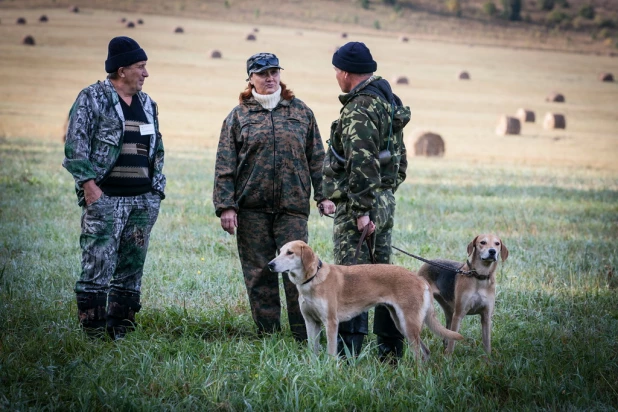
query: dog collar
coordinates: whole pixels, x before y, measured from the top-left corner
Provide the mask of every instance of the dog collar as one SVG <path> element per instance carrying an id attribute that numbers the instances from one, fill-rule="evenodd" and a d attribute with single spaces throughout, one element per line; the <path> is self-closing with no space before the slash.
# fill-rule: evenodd
<path id="1" fill-rule="evenodd" d="M 477 269 L 472 268 L 468 259 L 466 263 L 469 268 L 471 268 L 469 271 L 463 271 L 460 267 L 460 273 L 464 275 L 469 277 L 473 277 L 480 280 L 486 280 L 490 278 L 490 275 L 481 275 L 475 270 Z"/>
<path id="2" fill-rule="evenodd" d="M 322 262 L 319 258 L 318 261 L 318 266 L 315 274 L 310 278 L 303 283 L 301 284 L 304 285 L 308 283 L 315 278 L 315 277 L 321 268 L 322 266 Z"/>

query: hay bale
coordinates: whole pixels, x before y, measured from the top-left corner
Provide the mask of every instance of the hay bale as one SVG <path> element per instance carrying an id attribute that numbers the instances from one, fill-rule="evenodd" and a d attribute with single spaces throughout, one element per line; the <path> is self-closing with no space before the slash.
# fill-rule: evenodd
<path id="1" fill-rule="evenodd" d="M 531 122 L 534 123 L 535 121 L 535 115 L 534 111 L 525 109 L 523 108 L 519 108 L 516 113 L 515 117 L 519 119 L 521 123 L 527 122 Z"/>
<path id="2" fill-rule="evenodd" d="M 127 22 L 127 19 L 124 17 L 122 17 L 119 21 L 124 24 L 125 23 Z"/>
<path id="3" fill-rule="evenodd" d="M 406 36 L 400 36 L 399 39 L 400 42 L 408 42 L 409 40 L 410 39 Z"/>
<path id="4" fill-rule="evenodd" d="M 246 38 L 247 41 L 256 41 L 256 36 L 253 34 L 251 33 L 247 35 Z"/>
<path id="5" fill-rule="evenodd" d="M 548 112 L 545 116 L 543 124 L 544 129 L 548 130 L 555 129 L 566 129 L 566 120 L 564 115 Z"/>
<path id="6" fill-rule="evenodd" d="M 613 74 L 611 73 L 601 73 L 599 76 L 599 80 L 603 82 L 613 82 L 614 80 Z"/>
<path id="7" fill-rule="evenodd" d="M 177 26 L 174 32 L 177 33 L 184 33 L 184 29 L 182 27 L 178 26 L 178 28 Z"/>
<path id="8" fill-rule="evenodd" d="M 260 32 L 259 31 L 259 28 L 255 27 L 257 28 L 253 28 L 253 32 L 256 33 Z"/>
<path id="9" fill-rule="evenodd" d="M 439 157 L 443 156 L 445 152 L 445 144 L 443 138 L 438 134 L 431 132 L 421 132 L 416 140 L 414 144 L 415 156 Z"/>
<path id="10" fill-rule="evenodd" d="M 24 37 L 21 44 L 33 46 L 35 45 L 35 40 L 33 36 L 29 35 L 28 35 Z"/>
<path id="11" fill-rule="evenodd" d="M 25 18 L 24 17 L 20 17 L 16 20 L 16 24 L 20 25 L 24 25 L 28 23 L 27 22 Z"/>
<path id="12" fill-rule="evenodd" d="M 409 83 L 408 78 L 405 76 L 396 76 L 393 80 L 393 81 L 395 84 L 408 85 Z"/>
<path id="13" fill-rule="evenodd" d="M 144 24 L 143 18 L 142 20 L 141 18 L 137 20 L 137 24 L 142 25 Z"/>
<path id="14" fill-rule="evenodd" d="M 69 9 L 69 11 L 75 13 L 79 13 L 79 7 L 77 6 L 70 6 Z"/>
<path id="15" fill-rule="evenodd" d="M 565 98 L 564 95 L 561 94 L 556 92 L 554 92 L 552 93 L 546 97 L 546 101 L 549 102 L 565 102 Z"/>
<path id="16" fill-rule="evenodd" d="M 461 71 L 458 75 L 458 79 L 463 80 L 470 80 L 470 76 L 468 72 L 466 71 Z"/>
<path id="17" fill-rule="evenodd" d="M 41 15 L 39 19 L 39 22 L 48 22 L 48 17 L 45 15 Z"/>
<path id="18" fill-rule="evenodd" d="M 342 33 L 341 34 L 341 38 L 347 38 L 348 36 L 349 35 L 345 32 L 344 32 Z"/>
<path id="19" fill-rule="evenodd" d="M 496 134 L 501 135 L 516 135 L 520 134 L 521 128 L 521 124 L 519 119 L 511 116 L 504 115 L 500 117 L 498 124 L 496 128 Z"/>
<path id="20" fill-rule="evenodd" d="M 129 21 L 126 25 L 127 28 L 133 28 L 135 27 L 135 23 L 133 21 Z"/>
<path id="21" fill-rule="evenodd" d="M 212 50 L 210 53 L 210 57 L 213 58 L 222 58 L 222 53 L 218 50 Z"/>

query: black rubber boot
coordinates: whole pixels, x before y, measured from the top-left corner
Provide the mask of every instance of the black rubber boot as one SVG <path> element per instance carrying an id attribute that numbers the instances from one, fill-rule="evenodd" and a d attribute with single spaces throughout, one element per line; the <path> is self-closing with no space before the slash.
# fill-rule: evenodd
<path id="1" fill-rule="evenodd" d="M 104 335 L 106 324 L 106 311 L 107 295 L 104 293 L 76 293 L 77 306 L 79 323 L 83 330 L 91 337 L 100 337 Z"/>
<path id="2" fill-rule="evenodd" d="M 387 337 L 378 335 L 377 337 L 378 351 L 378 357 L 380 361 L 384 363 L 387 362 L 396 365 L 403 354 L 404 346 L 404 339 Z"/>
<path id="3" fill-rule="evenodd" d="M 135 329 L 135 314 L 141 309 L 140 300 L 140 295 L 132 292 L 123 292 L 112 290 L 108 296 L 107 331 L 110 337 L 115 340 L 123 338 L 126 333 Z"/>
<path id="4" fill-rule="evenodd" d="M 346 358 L 346 353 L 345 346 L 348 350 L 353 357 L 357 357 L 361 351 L 365 335 L 360 333 L 340 333 L 337 338 L 337 346 L 338 356 L 342 358 Z"/>

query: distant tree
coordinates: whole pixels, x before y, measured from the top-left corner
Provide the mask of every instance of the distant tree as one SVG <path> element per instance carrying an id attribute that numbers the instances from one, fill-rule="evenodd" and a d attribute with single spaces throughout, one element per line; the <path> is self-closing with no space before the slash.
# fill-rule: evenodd
<path id="1" fill-rule="evenodd" d="M 383 0 L 383 2 L 384 4 L 393 6 L 396 5 L 397 1 L 398 0 Z"/>
<path id="2" fill-rule="evenodd" d="M 488 1 L 483 4 L 483 10 L 488 16 L 492 17 L 496 15 L 498 11 L 496 6 L 493 1 Z"/>
<path id="3" fill-rule="evenodd" d="M 446 3 L 446 7 L 448 11 L 454 14 L 458 17 L 462 17 L 461 1 L 459 0 L 447 0 Z"/>
<path id="4" fill-rule="evenodd" d="M 555 0 L 556 4 L 563 8 L 570 8 L 570 2 L 569 4 L 568 0 Z"/>
<path id="5" fill-rule="evenodd" d="M 361 0 L 361 7 L 364 9 L 369 9 L 369 0 Z"/>
<path id="6" fill-rule="evenodd" d="M 593 5 L 589 4 L 586 4 L 581 6 L 578 12 L 578 15 L 582 17 L 587 19 L 592 20 L 595 18 L 595 9 Z"/>
<path id="7" fill-rule="evenodd" d="M 522 7 L 521 0 L 502 0 L 504 17 L 511 21 L 521 21 L 521 9 Z"/>
<path id="8" fill-rule="evenodd" d="M 552 11 L 555 5 L 555 0 L 540 0 L 539 2 L 539 6 L 541 10 L 546 11 Z"/>

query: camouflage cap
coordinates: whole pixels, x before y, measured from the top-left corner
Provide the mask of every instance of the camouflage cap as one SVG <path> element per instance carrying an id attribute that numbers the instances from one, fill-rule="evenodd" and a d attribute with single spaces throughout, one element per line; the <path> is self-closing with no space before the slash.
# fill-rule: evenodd
<path id="1" fill-rule="evenodd" d="M 257 73 L 261 72 L 270 68 L 274 68 L 283 69 L 279 64 L 277 56 L 271 53 L 258 53 L 251 56 L 247 61 L 247 73 L 249 77 L 253 73 Z"/>

